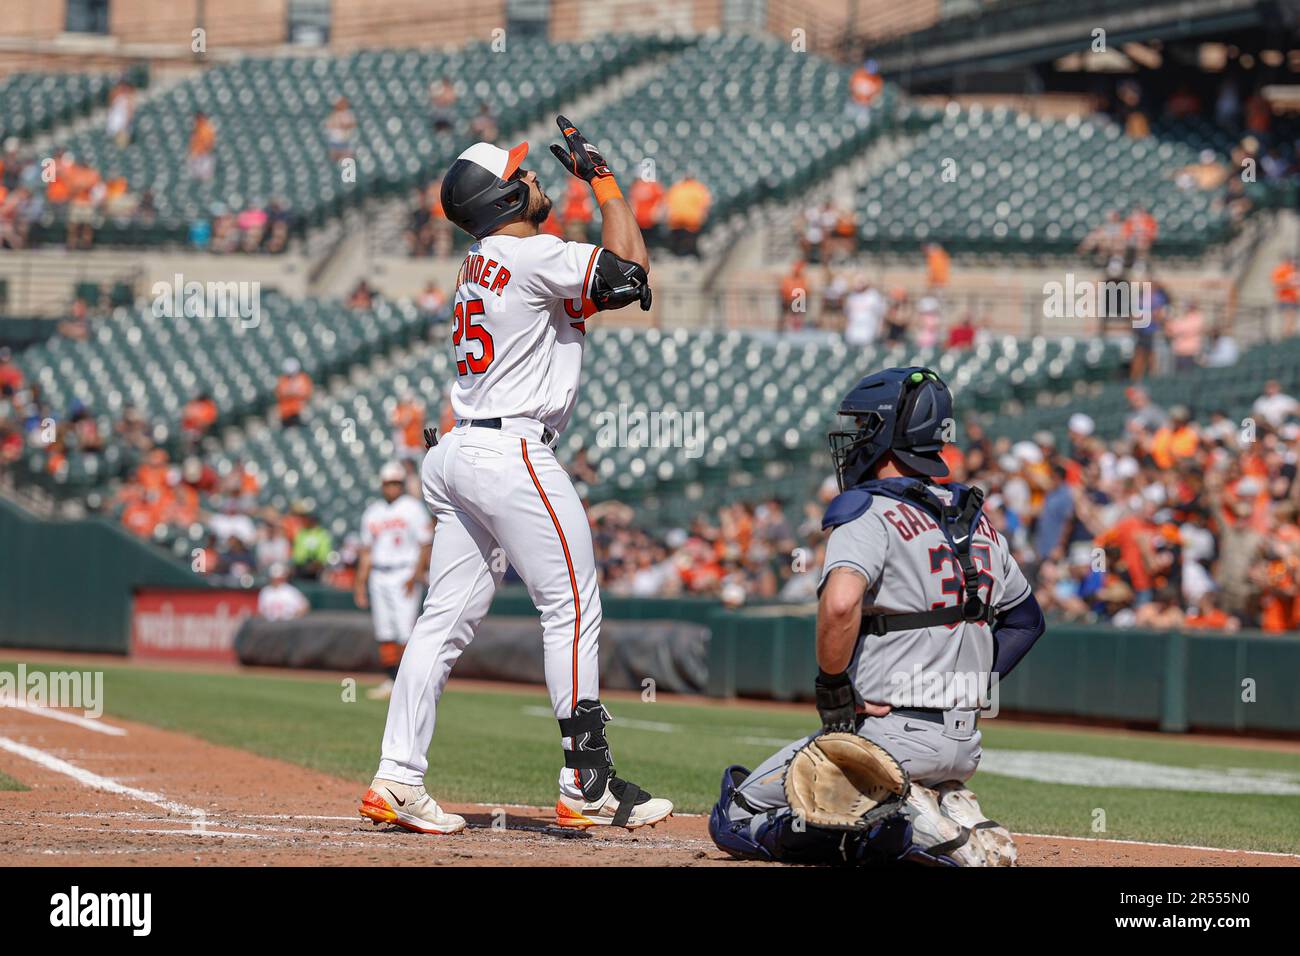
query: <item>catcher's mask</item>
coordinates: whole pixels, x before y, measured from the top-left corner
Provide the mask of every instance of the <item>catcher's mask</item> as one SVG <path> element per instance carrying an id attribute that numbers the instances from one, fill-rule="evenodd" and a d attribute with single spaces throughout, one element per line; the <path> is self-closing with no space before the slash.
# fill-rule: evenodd
<path id="1" fill-rule="evenodd" d="M 529 187 L 519 176 L 519 168 L 528 151 L 528 143 L 522 143 L 508 151 L 481 141 L 462 152 L 445 174 L 441 188 L 440 198 L 447 219 L 477 239 L 481 239 L 505 225 L 523 218 L 528 205 Z"/>
<path id="2" fill-rule="evenodd" d="M 844 397 L 837 411 L 838 415 L 853 418 L 856 429 L 829 432 L 828 438 L 840 491 L 852 488 L 866 480 L 871 469 L 886 454 L 892 452 L 900 462 L 919 473 L 931 477 L 943 477 L 949 474 L 948 467 L 939 454 L 944 444 L 943 429 L 952 416 L 951 395 L 946 385 L 935 372 L 925 367 L 890 368 L 865 377 Z"/>

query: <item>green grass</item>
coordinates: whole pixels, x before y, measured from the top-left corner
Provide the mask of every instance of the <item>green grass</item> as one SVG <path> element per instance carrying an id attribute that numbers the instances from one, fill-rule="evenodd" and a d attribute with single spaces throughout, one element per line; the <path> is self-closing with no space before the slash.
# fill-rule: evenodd
<path id="1" fill-rule="evenodd" d="M 29 789 L 16 779 L 8 776 L 0 771 L 0 791 L 24 791 Z"/>
<path id="2" fill-rule="evenodd" d="M 105 667 L 105 710 L 108 715 L 144 722 L 361 782 L 368 781 L 376 766 L 387 704 L 365 700 L 363 689 L 355 702 L 344 702 L 342 686 L 334 680 L 238 674 L 220 675 Z M 1013 779 L 984 772 L 971 781 L 987 814 L 1021 831 L 1300 853 L 1300 796 L 1217 794 L 1131 788 L 1078 786 Z M 705 812 L 715 799 L 722 767 L 734 762 L 753 767 L 785 742 L 810 731 L 816 720 L 811 711 L 614 700 L 610 740 L 620 772 L 653 791 L 672 797 L 684 812 Z M 470 690 L 453 686 L 443 697 L 430 758 L 429 788 L 440 798 L 488 803 L 551 804 L 560 765 L 558 732 L 545 693 L 538 689 Z M 1053 728 L 1031 728 L 992 721 L 984 723 L 985 749 L 1052 751 L 1135 760 L 1172 766 L 1300 773 L 1300 754 L 1206 744 L 1194 738 L 1131 736 Z M 1105 832 L 1092 830 L 1096 808 L 1105 810 Z"/>

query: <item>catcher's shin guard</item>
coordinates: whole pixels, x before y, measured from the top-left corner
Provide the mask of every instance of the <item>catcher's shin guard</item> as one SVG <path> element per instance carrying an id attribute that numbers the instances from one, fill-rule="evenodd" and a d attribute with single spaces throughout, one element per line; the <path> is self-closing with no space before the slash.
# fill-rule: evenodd
<path id="1" fill-rule="evenodd" d="M 744 797 L 736 791 L 750 773 L 746 768 L 734 764 L 723 772 L 720 797 L 710 813 L 708 828 L 711 837 L 718 848 L 736 858 L 756 861 L 830 865 L 878 865 L 897 859 L 905 845 L 905 825 L 901 818 L 894 818 L 861 833 L 830 829 L 808 824 L 784 808 L 753 813 L 744 803 Z"/>
<path id="2" fill-rule="evenodd" d="M 741 805 L 738 819 L 732 819 L 732 807 L 736 800 L 736 788 L 751 774 L 748 769 L 738 765 L 732 765 L 723 771 L 720 797 L 711 810 L 708 825 L 709 834 L 718 848 L 736 858 L 769 861 L 775 859 L 766 847 L 755 841 L 751 833 L 751 823 L 753 816 Z"/>

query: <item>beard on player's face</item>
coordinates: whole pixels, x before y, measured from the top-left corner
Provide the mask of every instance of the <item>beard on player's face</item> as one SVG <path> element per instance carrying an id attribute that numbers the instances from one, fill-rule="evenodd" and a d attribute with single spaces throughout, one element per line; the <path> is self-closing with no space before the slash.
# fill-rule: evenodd
<path id="1" fill-rule="evenodd" d="M 540 228 L 545 222 L 549 216 L 553 205 L 551 200 L 546 195 L 535 179 L 530 186 L 528 202 L 525 212 L 524 219 L 533 226 Z"/>

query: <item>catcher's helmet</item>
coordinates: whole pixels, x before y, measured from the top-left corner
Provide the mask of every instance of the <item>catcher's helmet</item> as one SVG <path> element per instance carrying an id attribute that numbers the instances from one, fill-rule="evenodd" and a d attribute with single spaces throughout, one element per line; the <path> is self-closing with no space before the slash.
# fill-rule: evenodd
<path id="1" fill-rule="evenodd" d="M 528 153 L 528 143 L 522 143 L 508 151 L 485 142 L 479 142 L 462 152 L 449 168 L 442 181 L 441 202 L 447 219 L 476 238 L 481 239 L 501 227 L 522 217 L 527 206 L 529 187 L 519 179 L 519 166 Z"/>
<path id="2" fill-rule="evenodd" d="M 853 417 L 858 425 L 855 431 L 832 431 L 828 437 L 841 491 L 863 483 L 871 468 L 890 451 L 905 465 L 923 475 L 941 477 L 948 475 L 948 467 L 940 456 L 945 426 L 952 416 L 952 400 L 948 388 L 934 371 L 922 367 L 888 369 L 862 378 L 839 404 L 838 415 Z"/>

